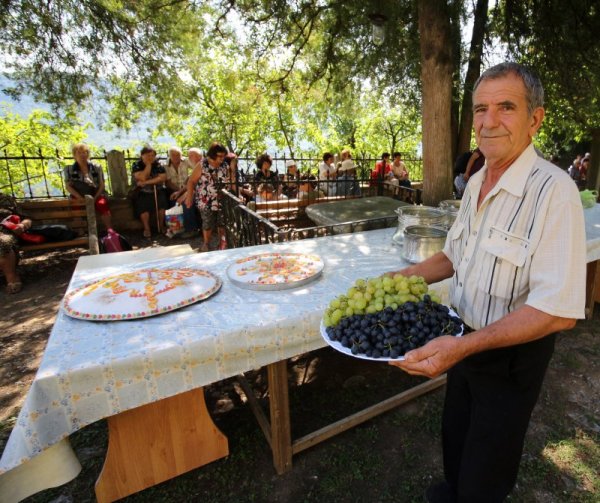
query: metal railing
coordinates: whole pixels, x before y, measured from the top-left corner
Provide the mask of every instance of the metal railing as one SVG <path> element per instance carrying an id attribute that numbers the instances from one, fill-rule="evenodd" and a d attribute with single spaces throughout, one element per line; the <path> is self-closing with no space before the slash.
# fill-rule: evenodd
<path id="1" fill-rule="evenodd" d="M 393 216 L 370 219 L 365 219 L 337 224 L 299 228 L 289 228 L 279 227 L 246 206 L 242 200 L 223 188 L 222 192 L 221 205 L 224 216 L 228 245 L 234 248 L 288 241 L 294 241 L 318 237 L 364 231 L 397 226 L 397 217 Z"/>
<path id="2" fill-rule="evenodd" d="M 51 153 L 44 153 L 40 148 L 36 153 L 22 151 L 17 154 L 5 150 L 0 153 L 0 192 L 21 199 L 64 197 L 68 195 L 64 184 L 63 169 L 75 161 L 70 153 L 64 155 L 57 150 Z M 363 156 L 355 156 L 353 159 L 357 167 L 357 178 L 363 185 L 370 181 L 371 171 L 379 159 Z M 257 171 L 255 162 L 256 157 L 247 152 L 238 156 L 238 168 L 247 182 L 251 184 Z M 301 173 L 314 174 L 318 179 L 318 167 L 322 160 L 316 157 L 307 155 L 300 155 L 294 158 Z M 111 193 L 112 187 L 106 152 L 91 157 L 91 161 L 100 165 L 104 174 L 106 190 Z M 403 158 L 412 180 L 422 180 L 422 159 Z M 279 177 L 285 175 L 286 171 L 285 163 L 291 158 L 284 155 L 272 157 L 273 163 L 271 168 Z M 132 165 L 139 157 L 135 152 L 125 151 L 124 156 L 128 173 Z M 324 188 L 337 183 L 332 181 L 320 181 L 320 185 Z M 166 154 L 158 157 L 166 160 Z"/>
<path id="3" fill-rule="evenodd" d="M 0 157 L 0 192 L 14 197 L 18 199 L 28 199 L 66 197 L 68 193 L 65 187 L 63 175 L 64 168 L 74 162 L 72 155 L 62 156 L 57 149 L 52 155 L 44 154 L 40 149 L 37 154 L 26 153 L 22 151 L 20 155 L 11 155 L 5 149 Z M 106 152 L 101 156 L 93 156 L 89 160 L 101 166 L 104 175 L 106 190 L 111 192 L 111 184 L 109 171 L 107 167 Z"/>

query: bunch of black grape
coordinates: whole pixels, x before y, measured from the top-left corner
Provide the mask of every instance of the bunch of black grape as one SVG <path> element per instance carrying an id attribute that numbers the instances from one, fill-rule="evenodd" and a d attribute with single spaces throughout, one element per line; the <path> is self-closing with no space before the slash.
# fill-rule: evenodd
<path id="1" fill-rule="evenodd" d="M 362 315 L 353 315 L 342 319 L 337 325 L 326 328 L 327 334 L 332 341 L 338 341 L 345 347 L 350 349 L 353 354 L 362 354 L 374 358 L 397 358 L 439 336 L 448 334 L 457 335 L 462 331 L 462 321 L 458 317 L 451 314 L 446 306 L 434 302 L 429 295 L 425 295 L 422 301 L 416 302 L 407 302 L 395 309 L 388 307 L 381 311 L 374 313 Z"/>

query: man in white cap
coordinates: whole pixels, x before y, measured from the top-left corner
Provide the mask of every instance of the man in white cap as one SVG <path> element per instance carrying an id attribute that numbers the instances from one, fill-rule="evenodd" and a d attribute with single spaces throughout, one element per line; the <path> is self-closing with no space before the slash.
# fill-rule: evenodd
<path id="1" fill-rule="evenodd" d="M 286 175 L 284 183 L 282 189 L 283 194 L 287 196 L 289 200 L 297 197 L 298 189 L 299 172 L 296 163 L 293 159 L 291 159 L 286 161 L 285 165 L 286 167 Z"/>

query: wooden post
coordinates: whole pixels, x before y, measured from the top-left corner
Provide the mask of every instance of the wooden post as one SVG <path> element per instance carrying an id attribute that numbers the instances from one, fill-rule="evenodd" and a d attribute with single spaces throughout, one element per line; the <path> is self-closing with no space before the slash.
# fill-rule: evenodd
<path id="1" fill-rule="evenodd" d="M 127 195 L 127 191 L 129 184 L 125 161 L 124 153 L 116 150 L 112 150 L 106 154 L 108 169 L 110 176 L 112 191 L 112 195 L 115 197 L 124 197 Z"/>
<path id="2" fill-rule="evenodd" d="M 85 200 L 87 217 L 88 228 L 89 246 L 89 254 L 94 255 L 99 254 L 99 244 L 96 218 L 94 198 L 89 194 L 85 196 Z"/>
<path id="3" fill-rule="evenodd" d="M 292 463 L 292 454 L 291 431 L 289 409 L 288 384 L 287 377 L 287 360 L 284 360 L 268 365 L 268 377 L 270 412 L 271 436 L 271 444 L 273 455 L 273 461 L 277 473 L 282 474 L 291 469 Z"/>
<path id="4" fill-rule="evenodd" d="M 599 261 L 595 261 L 587 264 L 586 293 L 586 307 L 585 309 L 586 319 L 592 319 L 596 302 L 600 302 L 600 272 Z"/>

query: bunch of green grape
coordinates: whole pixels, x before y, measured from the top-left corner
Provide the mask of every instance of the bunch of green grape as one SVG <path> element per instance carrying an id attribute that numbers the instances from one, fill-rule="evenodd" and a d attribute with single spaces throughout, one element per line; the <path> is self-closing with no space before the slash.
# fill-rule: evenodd
<path id="1" fill-rule="evenodd" d="M 429 292 L 427 284 L 421 276 L 413 276 L 407 277 L 397 273 L 392 277 L 385 275 L 368 279 L 358 279 L 346 293 L 333 299 L 327 307 L 322 321 L 326 327 L 337 325 L 342 318 L 358 314 L 368 314 L 375 313 L 389 307 L 396 309 L 406 302 L 417 302 L 428 294 L 434 302 L 441 302 L 436 293 Z"/>

